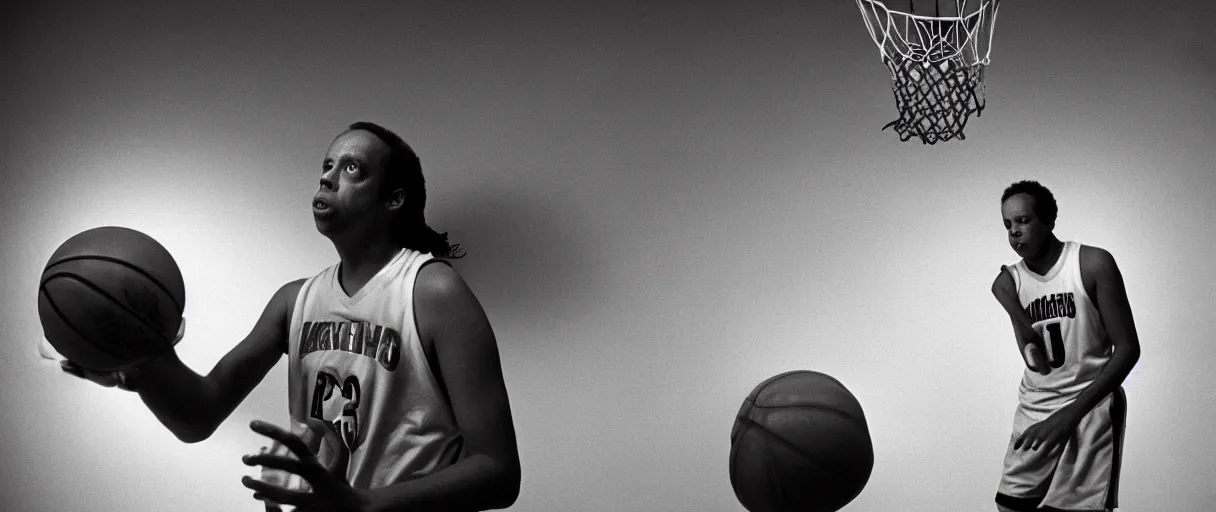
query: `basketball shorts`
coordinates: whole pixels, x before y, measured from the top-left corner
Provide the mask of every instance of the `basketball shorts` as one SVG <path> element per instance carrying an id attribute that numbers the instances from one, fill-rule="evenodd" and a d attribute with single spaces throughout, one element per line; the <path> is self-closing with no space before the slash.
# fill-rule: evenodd
<path id="1" fill-rule="evenodd" d="M 1032 510 L 1039 507 L 1069 511 L 1111 510 L 1117 507 L 1117 496 L 1126 414 L 1126 395 L 1120 387 L 1099 403 L 1080 421 L 1074 438 L 1048 452 L 1041 450 L 1014 450 L 1014 444 L 1020 435 L 1031 426 L 1048 418 L 1055 411 L 1019 404 L 1015 411 L 1012 433 L 1004 461 L 1004 467 L 996 497 L 996 503 L 1014 510 Z"/>

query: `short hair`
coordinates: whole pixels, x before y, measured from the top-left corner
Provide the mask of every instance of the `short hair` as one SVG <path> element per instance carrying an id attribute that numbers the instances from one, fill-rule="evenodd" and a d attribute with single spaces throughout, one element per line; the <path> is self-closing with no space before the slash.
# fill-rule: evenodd
<path id="1" fill-rule="evenodd" d="M 1053 224 L 1056 220 L 1058 213 L 1058 206 L 1052 192 L 1037 181 L 1025 180 L 1013 184 L 1006 188 L 1001 199 L 1002 204 L 1011 196 L 1021 193 L 1029 194 L 1034 200 L 1035 215 L 1047 224 Z"/>
<path id="2" fill-rule="evenodd" d="M 387 199 L 395 190 L 404 189 L 407 201 L 392 221 L 392 238 L 401 246 L 443 258 L 459 258 L 464 256 L 460 246 L 449 244 L 447 233 L 439 233 L 427 225 L 424 214 L 426 199 L 425 181 L 419 159 L 415 152 L 401 137 L 384 127 L 371 122 L 362 121 L 351 124 L 347 131 L 363 130 L 372 133 L 388 146 L 389 152 L 383 163 L 383 180 L 380 192 L 382 199 Z"/>

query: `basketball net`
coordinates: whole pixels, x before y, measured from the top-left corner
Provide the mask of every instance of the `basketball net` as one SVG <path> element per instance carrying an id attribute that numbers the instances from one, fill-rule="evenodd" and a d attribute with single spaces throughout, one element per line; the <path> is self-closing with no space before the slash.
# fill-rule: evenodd
<path id="1" fill-rule="evenodd" d="M 953 15 L 930 16 L 892 10 L 882 0 L 856 0 L 867 27 L 892 77 L 892 87 L 900 116 L 882 128 L 894 128 L 904 142 L 916 136 L 925 144 L 964 138 L 963 130 L 971 114 L 980 115 L 985 105 L 984 90 L 984 69 L 989 64 L 992 32 L 1000 0 L 952 0 L 956 7 Z"/>

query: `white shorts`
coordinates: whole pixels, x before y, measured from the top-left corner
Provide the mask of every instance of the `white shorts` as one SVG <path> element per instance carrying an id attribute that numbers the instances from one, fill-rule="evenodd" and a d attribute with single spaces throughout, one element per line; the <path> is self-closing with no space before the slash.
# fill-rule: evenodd
<path id="1" fill-rule="evenodd" d="M 1123 389 L 1119 388 L 1096 405 L 1079 423 L 1075 438 L 1049 452 L 1038 450 L 1015 450 L 1012 445 L 1022 433 L 1032 425 L 1046 419 L 1054 411 L 1034 408 L 1021 404 L 1015 410 L 1012 434 L 1004 461 L 1004 468 L 996 496 L 996 503 L 1014 510 L 1031 510 L 1038 508 L 1072 511 L 1111 510 L 1117 507 L 1117 496 L 1126 414 L 1126 396 Z"/>

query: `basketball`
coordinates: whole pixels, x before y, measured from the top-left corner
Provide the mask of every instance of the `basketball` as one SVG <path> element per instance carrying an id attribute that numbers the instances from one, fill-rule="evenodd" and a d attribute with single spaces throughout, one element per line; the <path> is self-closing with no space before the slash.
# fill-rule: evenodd
<path id="1" fill-rule="evenodd" d="M 872 443 L 862 408 L 854 396 L 835 378 L 818 372 L 801 370 L 779 374 L 760 383 L 745 400 L 737 416 L 732 430 L 729 467 L 730 479 L 737 498 L 746 509 L 752 512 L 832 512 L 839 510 L 859 495 L 870 477 L 874 459 Z"/>
<path id="2" fill-rule="evenodd" d="M 1038 372 L 1042 367 L 1042 362 L 1037 345 L 1030 343 L 1026 343 L 1024 350 L 1024 356 L 1028 367 Z"/>
<path id="3" fill-rule="evenodd" d="M 183 278 L 173 257 L 159 242 L 141 232 L 121 227 L 100 227 L 83 232 L 68 239 L 51 256 L 40 279 L 38 306 L 40 320 L 47 341 L 65 358 L 85 368 L 98 371 L 113 371 L 123 369 L 171 348 L 182 320 L 185 298 Z"/>

